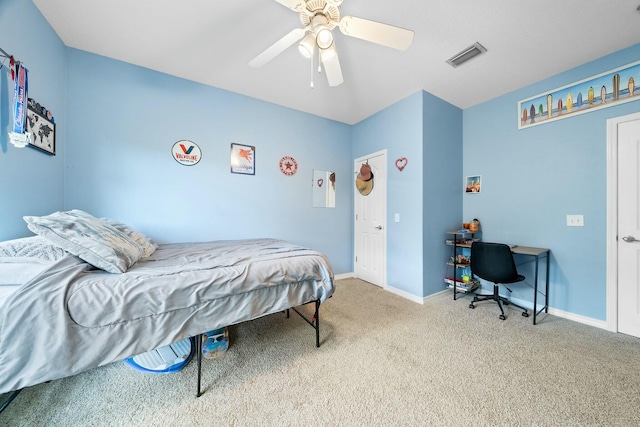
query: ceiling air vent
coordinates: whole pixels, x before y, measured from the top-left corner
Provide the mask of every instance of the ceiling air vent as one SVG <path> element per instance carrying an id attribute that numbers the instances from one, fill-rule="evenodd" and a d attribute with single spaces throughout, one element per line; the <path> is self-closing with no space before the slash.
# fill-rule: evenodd
<path id="1" fill-rule="evenodd" d="M 445 61 L 453 67 L 457 67 L 463 63 L 478 55 L 487 51 L 480 43 L 477 42 Z"/>

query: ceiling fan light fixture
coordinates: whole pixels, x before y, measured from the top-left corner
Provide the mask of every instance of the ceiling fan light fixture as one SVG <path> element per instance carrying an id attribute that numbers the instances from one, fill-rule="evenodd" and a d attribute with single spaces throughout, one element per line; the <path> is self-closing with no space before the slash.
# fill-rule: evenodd
<path id="1" fill-rule="evenodd" d="M 322 28 L 317 32 L 316 41 L 317 44 L 320 49 L 328 49 L 333 43 L 333 39 L 332 32 L 327 28 Z"/>
<path id="2" fill-rule="evenodd" d="M 320 54 L 320 58 L 323 63 L 324 63 L 328 60 L 336 56 L 337 54 L 336 50 L 334 45 L 332 43 L 332 45 L 325 49 L 321 49 L 319 50 Z"/>
<path id="3" fill-rule="evenodd" d="M 345 35 L 399 50 L 406 50 L 413 43 L 414 31 L 366 19 L 349 16 L 342 16 L 339 7 L 343 2 L 342 0 L 275 0 L 279 3 L 297 12 L 303 27 L 292 30 L 249 62 L 250 66 L 256 68 L 264 65 L 297 43 L 299 52 L 310 61 L 312 76 L 315 64 L 324 68 L 329 86 L 334 87 L 343 83 L 344 79 L 332 32 L 337 27 Z M 315 55 L 319 57 L 319 61 L 314 60 Z M 313 88 L 313 77 L 311 85 Z"/>
<path id="4" fill-rule="evenodd" d="M 298 50 L 304 57 L 308 59 L 312 57 L 314 48 L 315 39 L 313 34 L 308 34 L 298 45 Z"/>

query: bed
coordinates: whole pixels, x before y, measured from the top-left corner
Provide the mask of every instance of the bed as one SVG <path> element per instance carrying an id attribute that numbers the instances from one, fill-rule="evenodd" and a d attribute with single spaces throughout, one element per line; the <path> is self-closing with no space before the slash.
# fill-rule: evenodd
<path id="1" fill-rule="evenodd" d="M 127 226 L 110 220 L 96 218 L 82 211 L 55 212 L 47 217 L 25 217 L 29 228 L 36 236 L 0 243 L 0 394 L 36 384 L 69 376 L 213 330 L 315 302 L 316 309 L 334 293 L 333 273 L 329 261 L 322 253 L 277 239 L 258 239 L 166 244 L 157 245 L 150 239 Z M 319 346 L 317 323 L 315 340 Z"/>

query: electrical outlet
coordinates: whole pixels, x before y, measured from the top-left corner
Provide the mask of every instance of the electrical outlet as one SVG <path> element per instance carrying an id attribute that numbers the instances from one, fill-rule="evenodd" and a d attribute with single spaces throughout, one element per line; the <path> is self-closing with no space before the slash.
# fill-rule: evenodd
<path id="1" fill-rule="evenodd" d="M 395 213 L 394 216 L 394 222 L 400 222 L 400 215 L 399 213 Z"/>
<path id="2" fill-rule="evenodd" d="M 583 215 L 567 215 L 566 218 L 567 226 L 584 226 L 584 222 Z"/>

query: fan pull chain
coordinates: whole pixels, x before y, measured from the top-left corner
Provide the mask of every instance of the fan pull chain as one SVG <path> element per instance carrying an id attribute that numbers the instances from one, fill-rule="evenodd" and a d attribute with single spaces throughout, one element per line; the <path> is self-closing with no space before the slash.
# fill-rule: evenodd
<path id="1" fill-rule="evenodd" d="M 310 71 L 311 77 L 310 88 L 313 89 L 314 87 L 314 79 L 313 81 L 314 75 L 314 62 L 315 50 L 315 46 L 313 46 L 311 51 L 310 64 Z"/>
<path id="2" fill-rule="evenodd" d="M 313 76 L 314 78 L 314 73 L 313 54 L 310 59 L 310 67 L 311 75 L 310 88 L 313 89 L 314 87 Z"/>

